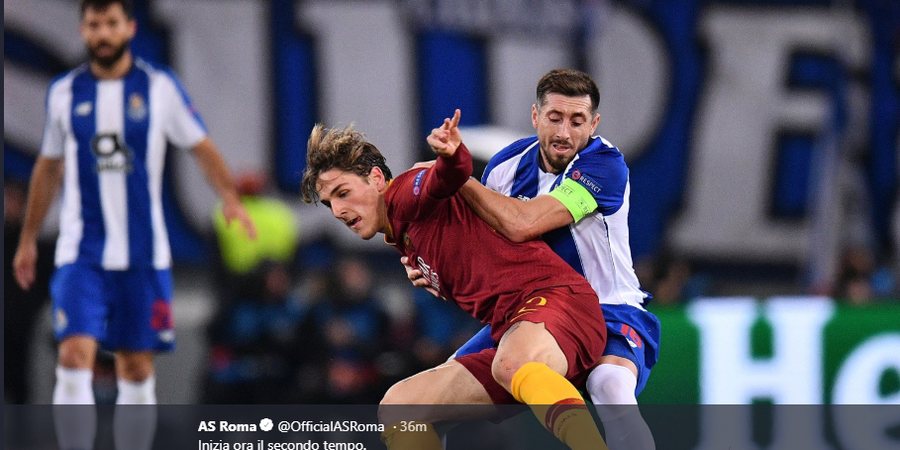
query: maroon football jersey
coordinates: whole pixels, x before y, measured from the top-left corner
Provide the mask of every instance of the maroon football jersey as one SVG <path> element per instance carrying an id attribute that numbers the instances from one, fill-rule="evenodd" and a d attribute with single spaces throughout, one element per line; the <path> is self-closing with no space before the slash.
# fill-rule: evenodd
<path id="1" fill-rule="evenodd" d="M 514 312 L 513 307 L 525 300 L 536 290 L 556 286 L 582 286 L 592 291 L 587 281 L 539 239 L 517 245 L 495 231 L 472 210 L 457 191 L 472 173 L 472 158 L 463 144 L 451 158 L 440 158 L 432 168 L 410 170 L 394 178 L 385 195 L 388 215 L 395 242 L 390 242 L 417 267 L 444 298 L 453 301 L 469 314 L 483 322 L 494 325 L 504 323 Z"/>

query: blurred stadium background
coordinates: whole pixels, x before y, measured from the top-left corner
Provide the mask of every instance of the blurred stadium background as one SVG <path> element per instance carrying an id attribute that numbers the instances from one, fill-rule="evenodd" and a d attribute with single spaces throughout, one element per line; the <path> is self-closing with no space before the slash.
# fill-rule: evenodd
<path id="1" fill-rule="evenodd" d="M 171 65 L 179 75 L 233 171 L 241 175 L 247 193 L 287 204 L 299 224 L 299 242 L 286 260 L 233 269 L 213 226 L 215 198 L 186 152 L 170 151 L 166 178 L 167 218 L 175 259 L 178 350 L 159 359 L 159 400 L 164 403 L 376 402 L 391 382 L 444 359 L 477 325 L 408 286 L 394 250 L 375 240 L 363 243 L 331 219 L 325 207 L 301 204 L 298 193 L 308 133 L 316 121 L 332 125 L 354 123 L 382 149 L 395 173 L 430 156 L 423 136 L 455 107 L 462 108 L 463 136 L 482 164 L 511 139 L 531 134 L 530 108 L 537 79 L 552 67 L 576 67 L 593 74 L 601 88 L 600 133 L 624 152 L 631 168 L 631 244 L 640 281 L 656 297 L 649 307 L 663 322 L 662 354 L 641 403 L 900 403 L 900 214 L 898 188 L 900 149 L 900 3 L 894 0 L 821 1 L 732 0 L 433 0 L 429 1 L 135 0 L 139 34 L 132 46 L 138 57 Z M 27 180 L 42 137 L 45 90 L 52 77 L 84 60 L 77 0 L 5 0 L 4 5 L 4 170 L 7 231 L 16 219 L 16 184 Z M 27 365 L 28 403 L 48 403 L 52 386 L 53 350 L 49 308 L 24 333 L 34 339 Z M 25 320 L 27 305 L 5 297 L 5 323 Z M 112 399 L 115 385 L 101 366 L 97 375 L 98 397 Z M 23 354 L 9 354 L 10 326 L 6 326 L 5 366 L 26 364 Z M 58 214 L 45 222 L 45 238 L 53 240 Z M 293 250 L 291 224 L 279 242 Z M 6 233 L 5 254 L 14 252 Z"/>

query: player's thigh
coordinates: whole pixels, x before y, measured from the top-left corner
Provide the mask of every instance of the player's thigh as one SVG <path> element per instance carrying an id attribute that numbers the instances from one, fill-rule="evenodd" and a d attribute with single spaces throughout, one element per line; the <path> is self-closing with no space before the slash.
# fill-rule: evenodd
<path id="1" fill-rule="evenodd" d="M 613 365 L 623 367 L 627 369 L 636 377 L 638 376 L 638 369 L 635 363 L 631 360 L 627 358 L 621 356 L 611 355 L 603 355 L 600 360 L 600 365 Z"/>
<path id="2" fill-rule="evenodd" d="M 95 363 L 98 343 L 95 337 L 84 334 L 74 334 L 62 339 L 59 343 L 58 350 L 59 365 L 68 369 L 92 369 Z"/>
<path id="3" fill-rule="evenodd" d="M 415 420 L 433 422 L 452 420 L 463 420 L 487 417 L 493 414 L 494 408 L 474 407 L 472 405 L 492 405 L 491 398 L 482 383 L 464 366 L 454 359 L 439 366 L 424 371 L 396 383 L 387 391 L 379 406 L 379 419 L 382 423 L 391 424 L 406 420 Z"/>

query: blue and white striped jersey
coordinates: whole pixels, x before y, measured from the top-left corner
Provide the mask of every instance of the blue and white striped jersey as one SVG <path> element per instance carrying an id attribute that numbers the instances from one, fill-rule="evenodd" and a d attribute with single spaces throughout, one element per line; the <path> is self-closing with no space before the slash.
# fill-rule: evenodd
<path id="1" fill-rule="evenodd" d="M 627 168 L 623 156 L 617 148 L 601 137 L 594 137 L 585 149 L 578 153 L 562 174 L 557 175 L 543 171 L 540 166 L 540 148 L 536 135 L 512 143 L 490 159 L 481 181 L 487 187 L 504 195 L 526 200 L 548 193 L 561 184 L 564 178 L 570 178 L 586 188 L 592 194 L 598 205 L 595 211 L 577 222 L 545 234 L 543 238 L 551 248 L 590 282 L 603 304 L 627 304 L 643 309 L 642 305 L 649 294 L 641 290 L 633 265 L 629 243 L 628 219 L 630 187 Z"/>
<path id="2" fill-rule="evenodd" d="M 95 78 L 85 64 L 57 78 L 49 87 L 47 99 L 47 120 L 40 155 L 49 158 L 64 158 L 64 173 L 62 207 L 55 260 L 57 266 L 77 261 L 101 266 L 109 271 L 140 267 L 160 269 L 171 267 L 171 254 L 162 209 L 162 181 L 167 141 L 180 148 L 192 148 L 207 136 L 206 128 L 178 80 L 170 71 L 137 59 L 130 71 L 120 79 L 103 80 Z"/>

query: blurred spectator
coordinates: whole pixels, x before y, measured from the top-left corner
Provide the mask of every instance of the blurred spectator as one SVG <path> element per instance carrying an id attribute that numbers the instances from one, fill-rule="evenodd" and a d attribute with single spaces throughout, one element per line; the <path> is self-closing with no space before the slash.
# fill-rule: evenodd
<path id="1" fill-rule="evenodd" d="M 435 297 L 423 289 L 414 289 L 414 299 L 416 310 L 416 320 L 417 336 L 412 349 L 418 366 L 413 373 L 441 364 L 445 361 L 472 336 L 482 328 L 483 324 L 474 319 L 459 308 L 454 304 Z"/>
<path id="2" fill-rule="evenodd" d="M 643 290 L 650 292 L 653 297 L 652 304 L 657 305 L 669 305 L 678 304 L 702 295 L 707 295 L 709 281 L 707 276 L 695 272 L 690 263 L 686 260 L 663 253 L 656 257 L 642 259 L 635 264 L 635 270 Z"/>
<path id="3" fill-rule="evenodd" d="M 304 347 L 305 363 L 302 389 L 309 403 L 377 403 L 391 381 L 379 369 L 379 358 L 391 349 L 389 317 L 373 295 L 373 274 L 361 259 L 345 256 L 337 261 L 333 276 L 329 278 L 324 298 L 319 299 L 310 309 L 303 328 L 306 339 Z"/>
<path id="4" fill-rule="evenodd" d="M 204 403 L 295 403 L 300 400 L 297 377 L 299 370 L 304 331 L 301 326 L 307 312 L 305 303 L 291 295 L 292 280 L 286 264 L 263 262 L 248 277 L 248 287 L 240 297 L 210 325 L 211 346 L 210 363 L 204 399 Z"/>
<path id="5" fill-rule="evenodd" d="M 38 253 L 39 257 L 36 268 L 36 280 L 31 289 L 24 292 L 16 282 L 12 270 L 12 262 L 19 240 L 27 195 L 27 185 L 19 180 L 4 179 L 4 356 L 4 395 L 6 403 L 21 404 L 35 400 L 30 397 L 32 388 L 28 376 L 37 319 L 41 311 L 49 299 L 49 279 L 53 271 L 53 243 L 42 238 L 38 243 Z"/>
<path id="6" fill-rule="evenodd" d="M 841 256 L 835 285 L 832 296 L 840 300 L 844 300 L 853 304 L 866 304 L 878 298 L 884 298 L 890 296 L 894 290 L 894 278 L 889 268 L 877 266 L 874 255 L 867 247 L 855 246 L 845 250 Z"/>

